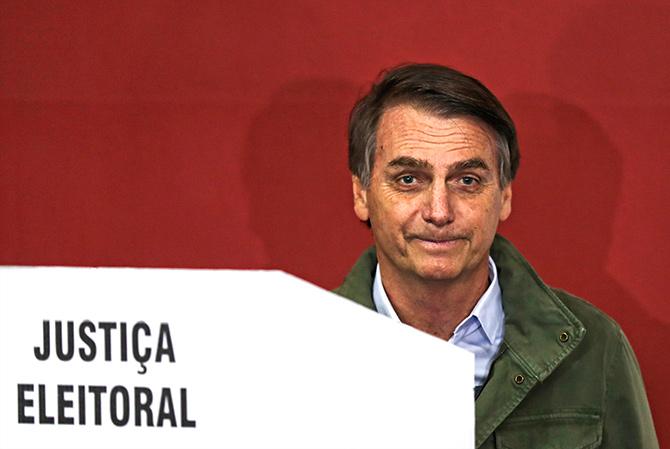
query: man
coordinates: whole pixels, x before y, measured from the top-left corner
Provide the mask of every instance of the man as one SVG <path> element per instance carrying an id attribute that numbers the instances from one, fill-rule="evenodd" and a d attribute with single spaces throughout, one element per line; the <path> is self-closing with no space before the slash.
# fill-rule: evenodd
<path id="1" fill-rule="evenodd" d="M 483 448 L 658 448 L 657 441 L 638 365 L 630 345 L 616 323 L 587 302 L 545 285 L 517 250 L 496 233 L 497 225 L 511 214 L 512 182 L 519 164 L 519 151 L 513 122 L 496 97 L 478 81 L 447 67 L 426 64 L 402 66 L 388 71 L 352 111 L 349 129 L 349 165 L 352 173 L 355 214 L 372 228 L 375 246 L 363 254 L 336 292 L 365 306 L 475 353 L 476 446 Z"/>

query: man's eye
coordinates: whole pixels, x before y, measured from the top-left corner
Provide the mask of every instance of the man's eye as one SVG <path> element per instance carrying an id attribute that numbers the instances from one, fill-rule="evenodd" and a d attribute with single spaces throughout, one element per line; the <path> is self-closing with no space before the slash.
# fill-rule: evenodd
<path id="1" fill-rule="evenodd" d="M 413 175 L 404 175 L 399 178 L 399 182 L 402 184 L 406 185 L 410 185 L 414 183 L 415 183 L 416 179 Z"/>
<path id="2" fill-rule="evenodd" d="M 461 178 L 461 183 L 467 186 L 473 186 L 477 184 L 478 182 L 479 181 L 475 178 L 470 176 L 465 176 Z"/>

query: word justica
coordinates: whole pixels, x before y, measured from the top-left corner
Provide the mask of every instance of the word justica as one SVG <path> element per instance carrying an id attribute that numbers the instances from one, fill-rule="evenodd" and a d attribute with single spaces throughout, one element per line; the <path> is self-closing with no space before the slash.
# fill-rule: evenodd
<path id="1" fill-rule="evenodd" d="M 152 338 L 152 332 L 150 327 L 145 321 L 139 321 L 130 326 L 124 322 L 101 321 L 97 323 L 87 320 L 80 322 L 75 333 L 75 321 L 64 321 L 56 320 L 53 324 L 53 339 L 51 320 L 43 320 L 42 327 L 42 346 L 34 346 L 34 356 L 41 361 L 47 361 L 52 356 L 52 340 L 56 358 L 62 361 L 71 361 L 77 353 L 80 359 L 87 362 L 95 360 L 100 348 L 105 361 L 112 361 L 113 357 L 121 361 L 128 361 L 130 356 L 141 365 L 138 374 L 144 374 L 147 370 L 145 363 L 152 359 L 152 354 L 155 362 L 161 362 L 165 357 L 170 363 L 175 363 L 175 355 L 169 325 L 161 322 L 156 338 Z"/>

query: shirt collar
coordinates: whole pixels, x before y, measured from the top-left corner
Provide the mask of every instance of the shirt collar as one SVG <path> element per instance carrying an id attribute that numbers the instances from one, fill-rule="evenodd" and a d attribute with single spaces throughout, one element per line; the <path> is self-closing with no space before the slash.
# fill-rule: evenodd
<path id="1" fill-rule="evenodd" d="M 487 338 L 489 343 L 493 343 L 499 335 L 503 333 L 504 315 L 502 305 L 502 295 L 498 279 L 497 268 L 493 259 L 489 256 L 488 260 L 489 270 L 489 285 L 487 289 L 478 301 L 472 311 L 464 320 L 459 323 L 454 332 L 455 338 L 459 333 L 467 332 L 467 328 L 466 324 L 474 319 L 479 323 Z M 374 303 L 378 312 L 396 321 L 401 322 L 387 295 L 383 286 L 379 264 L 377 264 L 373 285 L 372 293 Z"/>

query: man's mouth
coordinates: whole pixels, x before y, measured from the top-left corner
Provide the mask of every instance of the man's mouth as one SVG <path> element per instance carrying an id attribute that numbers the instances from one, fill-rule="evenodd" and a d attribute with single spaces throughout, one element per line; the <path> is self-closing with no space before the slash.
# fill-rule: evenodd
<path id="1" fill-rule="evenodd" d="M 439 243 L 444 242 L 449 242 L 466 239 L 464 235 L 446 235 L 424 234 L 409 234 L 408 237 L 410 239 L 416 239 L 424 241 Z"/>
<path id="2" fill-rule="evenodd" d="M 417 237 L 417 239 L 424 241 L 435 243 L 444 243 L 453 242 L 458 240 L 462 240 L 459 238 L 447 238 L 443 239 L 437 238 L 433 238 Z"/>
<path id="3" fill-rule="evenodd" d="M 448 236 L 444 237 L 442 236 L 420 235 L 412 236 L 412 240 L 414 240 L 422 246 L 426 248 L 435 249 L 447 249 L 452 248 L 460 244 L 465 240 L 464 237 L 458 236 Z"/>

